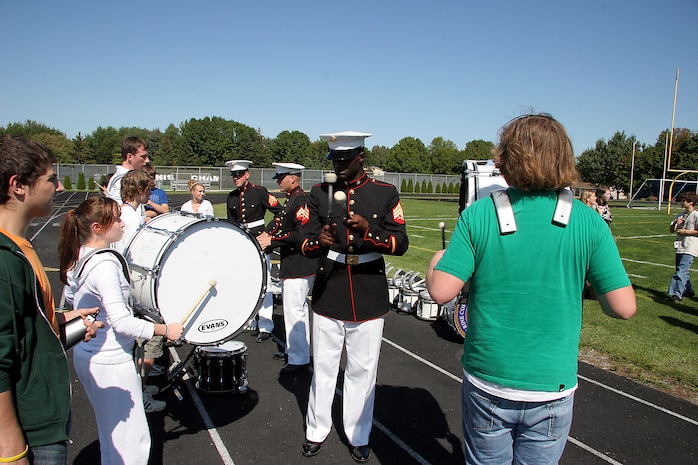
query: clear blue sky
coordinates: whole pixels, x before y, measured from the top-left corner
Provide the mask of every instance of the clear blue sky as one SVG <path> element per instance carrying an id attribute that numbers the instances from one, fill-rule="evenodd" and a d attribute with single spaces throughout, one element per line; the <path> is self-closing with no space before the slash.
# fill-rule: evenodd
<path id="1" fill-rule="evenodd" d="M 698 130 L 698 0 L 472 1 L 468 0 L 252 1 L 142 1 L 0 0 L 0 125 L 32 119 L 65 132 L 68 137 L 90 133 L 99 126 L 160 128 L 195 118 L 218 116 L 260 129 L 264 136 L 275 137 L 283 130 L 299 130 L 315 141 L 321 133 L 349 130 L 372 132 L 366 144 L 391 147 L 404 137 L 418 137 L 427 146 L 436 136 L 452 141 L 460 148 L 474 138 L 496 142 L 499 128 L 511 118 L 531 110 L 550 113 L 566 126 L 577 154 L 621 130 L 652 146 L 661 131 L 671 127 L 676 68 L 681 68 L 675 126 Z"/>

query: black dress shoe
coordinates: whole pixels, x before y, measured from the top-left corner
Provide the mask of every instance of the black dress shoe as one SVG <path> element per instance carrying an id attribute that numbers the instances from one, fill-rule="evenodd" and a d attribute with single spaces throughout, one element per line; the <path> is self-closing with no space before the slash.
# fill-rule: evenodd
<path id="1" fill-rule="evenodd" d="M 264 342 L 271 338 L 271 333 L 267 332 L 260 332 L 257 337 L 257 342 Z"/>
<path id="2" fill-rule="evenodd" d="M 286 354 L 283 352 L 278 352 L 274 354 L 273 357 L 275 360 L 286 361 Z"/>
<path id="3" fill-rule="evenodd" d="M 370 457 L 370 449 L 368 445 L 352 447 L 351 456 L 356 462 L 360 463 L 364 463 L 368 461 Z"/>
<path id="4" fill-rule="evenodd" d="M 302 448 L 302 454 L 307 457 L 311 457 L 316 455 L 319 453 L 322 446 L 322 442 L 315 442 L 305 439 Z"/>
<path id="5" fill-rule="evenodd" d="M 301 371 L 307 368 L 308 368 L 309 364 L 306 364 L 298 365 L 286 363 L 281 369 L 280 372 L 282 374 L 289 374 Z"/>

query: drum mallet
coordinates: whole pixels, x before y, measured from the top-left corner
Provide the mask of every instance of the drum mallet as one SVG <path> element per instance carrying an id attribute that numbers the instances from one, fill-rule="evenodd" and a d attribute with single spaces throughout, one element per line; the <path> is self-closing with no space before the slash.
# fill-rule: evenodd
<path id="1" fill-rule="evenodd" d="M 337 175 L 333 172 L 331 173 L 325 173 L 324 178 L 325 182 L 328 183 L 328 203 L 327 216 L 328 224 L 332 223 L 331 216 L 332 218 L 332 205 L 334 196 L 333 195 L 333 190 L 334 184 L 337 180 Z"/>
<path id="2" fill-rule="evenodd" d="M 217 285 L 217 281 L 214 279 L 209 280 L 209 281 L 205 291 L 201 295 L 197 301 L 186 315 L 181 321 L 180 323 L 182 327 L 192 314 L 198 307 L 204 299 L 211 289 Z"/>
<path id="3" fill-rule="evenodd" d="M 444 222 L 440 222 L 439 225 L 440 230 L 441 228 L 442 245 L 442 249 L 446 249 L 445 229 L 445 224 Z"/>
<path id="4" fill-rule="evenodd" d="M 347 196 L 345 192 L 341 191 L 336 191 L 334 194 L 334 200 L 340 204 L 343 208 L 345 210 L 347 210 Z"/>

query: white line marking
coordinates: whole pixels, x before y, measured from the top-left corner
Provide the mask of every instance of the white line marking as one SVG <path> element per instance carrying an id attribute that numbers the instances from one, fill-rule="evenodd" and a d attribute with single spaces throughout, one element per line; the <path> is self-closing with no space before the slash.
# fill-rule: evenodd
<path id="1" fill-rule="evenodd" d="M 628 273 L 628 276 L 632 277 L 641 278 L 646 278 L 648 277 L 640 275 L 632 274 Z"/>
<path id="2" fill-rule="evenodd" d="M 663 412 L 692 424 L 698 425 L 698 421 L 694 420 L 662 407 L 606 385 L 578 374 L 579 378 L 615 393 Z M 421 362 L 452 379 L 462 384 L 462 378 L 454 375 L 450 372 L 438 366 L 390 340 L 383 338 L 383 341 L 409 356 Z M 602 453 L 568 435 L 568 441 L 604 460 L 614 465 L 622 465 L 622 463 L 614 460 Z"/>
<path id="3" fill-rule="evenodd" d="M 206 409 L 197 393 L 187 372 L 183 378 L 188 391 L 199 413 L 220 456 L 223 461 L 224 465 L 234 465 L 234 462 L 225 445 L 206 410 Z M 173 346 L 169 348 L 172 357 L 177 362 L 182 361 Z"/>
<path id="4" fill-rule="evenodd" d="M 406 354 L 411 357 L 419 361 L 452 379 L 462 384 L 462 378 L 453 374 L 450 372 L 434 364 L 392 341 L 389 340 L 383 337 L 383 341 Z"/>
<path id="5" fill-rule="evenodd" d="M 622 396 L 626 397 L 639 403 L 643 404 L 690 423 L 698 426 L 698 421 L 669 410 L 650 402 L 632 395 L 606 385 L 578 374 L 578 378 L 608 390 Z"/>
<path id="6" fill-rule="evenodd" d="M 570 436 L 568 436 L 568 441 L 575 445 L 596 456 L 611 464 L 616 465 L 624 465 L 620 462 L 616 461 L 602 453 L 592 448 Z"/>

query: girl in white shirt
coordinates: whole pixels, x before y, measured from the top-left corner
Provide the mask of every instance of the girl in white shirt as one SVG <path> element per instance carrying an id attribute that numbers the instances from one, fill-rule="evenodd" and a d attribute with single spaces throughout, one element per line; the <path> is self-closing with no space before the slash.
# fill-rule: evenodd
<path id="1" fill-rule="evenodd" d="M 61 224 L 59 240 L 60 278 L 66 286 L 66 300 L 76 308 L 82 308 L 88 303 L 93 307 L 99 307 L 97 319 L 106 325 L 90 342 L 77 344 L 73 351 L 74 365 L 78 376 L 93 407 L 97 422 L 102 464 L 147 464 L 150 450 L 150 435 L 143 404 L 141 379 L 134 364 L 133 353 L 136 338 L 150 339 L 156 334 L 175 340 L 181 336 L 183 329 L 180 323 L 157 324 L 134 317 L 129 304 L 130 286 L 126 262 L 118 252 L 109 248 L 109 244 L 120 240 L 125 226 L 120 217 L 120 207 L 114 200 L 95 196 L 84 201 L 77 209 L 68 211 Z M 87 254 L 107 249 L 93 254 L 85 261 Z"/>
<path id="2" fill-rule="evenodd" d="M 214 212 L 213 207 L 210 201 L 204 199 L 205 195 L 205 187 L 199 182 L 195 180 L 190 180 L 188 184 L 192 199 L 184 203 L 180 209 L 182 212 L 186 212 L 198 214 L 201 216 L 214 216 Z"/>

